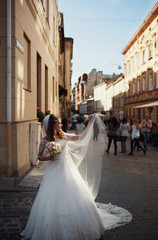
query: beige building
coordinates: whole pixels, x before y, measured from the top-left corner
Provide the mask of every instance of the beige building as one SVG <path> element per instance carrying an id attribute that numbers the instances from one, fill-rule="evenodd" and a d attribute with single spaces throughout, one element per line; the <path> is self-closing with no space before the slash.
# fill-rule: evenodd
<path id="1" fill-rule="evenodd" d="M 125 94 L 127 87 L 125 80 L 123 75 L 121 75 L 113 79 L 113 81 L 105 87 L 105 105 L 104 110 L 107 114 L 107 118 L 110 117 L 110 113 L 118 119 L 122 119 L 124 115 L 124 100 Z"/>
<path id="2" fill-rule="evenodd" d="M 72 115 L 71 110 L 71 84 L 72 68 L 72 62 L 71 62 L 73 55 L 73 39 L 71 38 L 65 38 L 65 87 L 67 91 L 67 96 L 65 98 L 65 102 L 66 106 L 65 111 L 65 115 L 69 123 Z"/>
<path id="3" fill-rule="evenodd" d="M 94 90 L 94 111 L 96 112 L 100 112 L 105 111 L 106 107 L 105 108 L 106 98 L 106 94 L 105 90 L 107 85 L 105 82 L 103 82 L 97 85 L 93 88 Z"/>
<path id="4" fill-rule="evenodd" d="M 61 119 L 62 119 L 66 118 L 69 122 L 70 121 L 71 113 L 71 81 L 72 69 L 72 65 L 71 61 L 73 56 L 73 39 L 71 38 L 66 38 L 64 35 L 64 22 L 63 15 L 61 12 L 59 15 L 59 62 L 59 112 Z"/>
<path id="5" fill-rule="evenodd" d="M 79 76 L 78 81 L 76 85 L 75 86 L 75 110 L 80 110 L 80 104 L 84 101 L 86 100 L 86 85 L 87 79 L 88 77 L 86 73 L 84 73 L 80 78 Z"/>
<path id="6" fill-rule="evenodd" d="M 32 0 L 23 1 L 19 0 L 13 1 L 9 1 L 11 6 L 7 5 L 7 0 L 1 0 L 0 15 L 0 42 L 1 46 L 0 51 L 0 67 L 1 65 L 0 77 L 1 84 L 0 93 L 0 176 L 15 176 L 23 174 L 30 166 L 31 142 L 31 135 L 40 129 L 37 118 L 37 106 L 43 111 L 48 110 L 55 114 L 59 115 L 58 96 L 58 46 L 58 10 L 57 1 L 53 0 L 48 1 Z M 32 127 L 34 122 L 36 128 Z M 33 143 L 38 145 L 38 141 Z M 40 139 L 38 135 L 36 140 Z"/>
<path id="7" fill-rule="evenodd" d="M 127 90 L 127 86 L 123 75 L 119 77 L 113 84 L 113 110 L 114 114 L 118 119 L 122 120 L 124 116 L 124 103 L 125 93 Z"/>
<path id="8" fill-rule="evenodd" d="M 158 2 L 153 8 L 142 24 L 122 52 L 124 54 L 125 78 L 126 84 L 128 84 L 128 89 L 126 93 L 125 104 L 125 114 L 129 119 L 137 117 L 141 121 L 146 115 L 150 115 L 153 122 L 158 122 Z"/>
<path id="9" fill-rule="evenodd" d="M 87 76 L 87 79 L 85 87 L 86 99 L 89 99 L 93 97 L 94 95 L 93 87 L 101 83 L 104 77 L 105 79 L 106 75 L 104 75 L 102 71 L 97 71 L 96 69 L 92 69 L 90 73 L 87 74 L 88 78 Z"/>
<path id="10" fill-rule="evenodd" d="M 80 111 L 81 114 L 90 114 L 94 112 L 96 107 L 95 103 L 94 102 L 94 87 L 102 83 L 107 81 L 113 77 L 113 75 L 103 74 L 103 72 L 101 71 L 97 71 L 96 69 L 92 69 L 88 74 L 84 73 L 80 78 L 79 76 L 78 82 L 75 87 L 76 90 L 75 95 L 76 93 L 75 102 L 75 109 Z M 98 106 L 99 108 L 99 105 Z"/>

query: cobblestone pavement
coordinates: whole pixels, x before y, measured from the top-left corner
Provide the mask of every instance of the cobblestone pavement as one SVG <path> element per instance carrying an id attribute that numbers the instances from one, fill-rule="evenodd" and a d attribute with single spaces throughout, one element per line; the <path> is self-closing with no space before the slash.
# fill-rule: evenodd
<path id="1" fill-rule="evenodd" d="M 135 151 L 133 156 L 129 156 L 127 153 L 121 154 L 119 145 L 117 157 L 113 155 L 113 149 L 111 149 L 109 154 L 105 154 L 103 160 L 103 169 L 100 190 L 96 201 L 104 203 L 108 203 L 110 202 L 115 205 L 125 208 L 131 212 L 133 216 L 133 219 L 131 223 L 105 232 L 102 240 L 158 240 L 158 149 L 150 146 L 145 156 L 142 152 Z M 25 227 L 33 201 L 37 193 L 40 182 L 46 165 L 41 163 L 40 165 L 35 167 L 23 178 L 18 179 L 13 189 L 7 190 L 0 190 L 0 239 L 4 240 L 8 239 L 12 240 L 16 240 L 20 239 L 20 233 Z"/>

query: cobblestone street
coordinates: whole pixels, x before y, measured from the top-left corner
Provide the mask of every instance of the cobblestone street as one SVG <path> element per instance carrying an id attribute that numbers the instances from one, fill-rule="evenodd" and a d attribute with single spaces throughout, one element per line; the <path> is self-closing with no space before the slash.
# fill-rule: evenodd
<path id="1" fill-rule="evenodd" d="M 102 239 L 109 240 L 156 240 L 158 239 L 158 162 L 158 149 L 150 146 L 148 151 L 145 156 L 142 152 L 135 151 L 133 156 L 130 156 L 126 153 L 120 153 L 120 143 L 118 143 L 118 155 L 114 157 L 112 148 L 108 155 L 105 153 L 103 161 L 103 169 L 100 190 L 96 201 L 104 203 L 110 203 L 125 208 L 130 211 L 133 216 L 133 220 L 130 224 L 106 231 Z M 34 167 L 24 178 L 18 179 L 15 185 L 15 188 L 8 190 L 0 190 L 0 239 L 4 240 L 8 239 L 12 240 L 16 240 L 20 239 L 20 233 L 25 227 L 32 203 L 35 197 L 46 165 L 41 164 L 37 167 Z"/>

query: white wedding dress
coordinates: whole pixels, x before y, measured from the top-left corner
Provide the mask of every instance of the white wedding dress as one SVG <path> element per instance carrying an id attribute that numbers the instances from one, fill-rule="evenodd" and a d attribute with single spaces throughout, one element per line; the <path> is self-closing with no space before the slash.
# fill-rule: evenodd
<path id="1" fill-rule="evenodd" d="M 50 162 L 46 170 L 37 195 L 34 201 L 27 224 L 25 229 L 21 234 L 25 239 L 38 240 L 93 240 L 100 239 L 101 235 L 103 235 L 105 230 L 129 223 L 132 218 L 131 214 L 126 210 L 110 204 L 95 203 L 94 199 L 87 185 L 81 176 L 76 165 L 70 156 L 67 151 L 68 146 L 67 141 L 71 136 L 67 134 L 65 139 L 57 139 L 57 142 L 61 145 L 62 151 L 55 159 L 56 160 Z M 39 151 L 42 151 L 47 141 L 42 139 Z"/>

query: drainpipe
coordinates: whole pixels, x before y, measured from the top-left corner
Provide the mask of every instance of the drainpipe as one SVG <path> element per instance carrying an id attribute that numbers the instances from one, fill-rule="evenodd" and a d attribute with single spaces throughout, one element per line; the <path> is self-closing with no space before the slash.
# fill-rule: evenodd
<path id="1" fill-rule="evenodd" d="M 11 135 L 11 0 L 7 0 L 7 176 L 10 177 L 12 176 L 12 151 L 11 144 L 12 146 Z"/>

